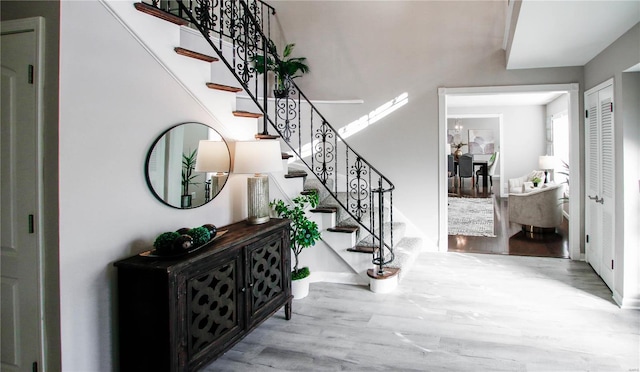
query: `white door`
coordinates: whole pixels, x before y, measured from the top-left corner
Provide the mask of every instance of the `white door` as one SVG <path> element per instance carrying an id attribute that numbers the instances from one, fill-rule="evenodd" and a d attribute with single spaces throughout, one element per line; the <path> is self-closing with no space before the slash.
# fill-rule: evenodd
<path id="1" fill-rule="evenodd" d="M 39 21 L 32 18 L 30 22 L 14 21 L 3 22 L 1 41 L 1 85 L 0 180 L 1 186 L 0 211 L 1 308 L 1 371 L 30 371 L 41 364 L 42 339 L 41 328 L 41 311 L 40 230 L 38 214 L 40 205 L 39 186 L 40 182 L 39 173 L 40 165 L 38 153 L 39 140 L 38 107 L 38 36 L 35 27 L 27 27 Z"/>
<path id="2" fill-rule="evenodd" d="M 608 81 L 585 93 L 586 115 L 585 121 L 586 129 L 585 141 L 586 165 L 585 173 L 586 181 L 585 220 L 586 246 L 586 259 L 609 287 L 613 289 L 614 251 L 614 132 L 614 122 L 613 81 Z"/>

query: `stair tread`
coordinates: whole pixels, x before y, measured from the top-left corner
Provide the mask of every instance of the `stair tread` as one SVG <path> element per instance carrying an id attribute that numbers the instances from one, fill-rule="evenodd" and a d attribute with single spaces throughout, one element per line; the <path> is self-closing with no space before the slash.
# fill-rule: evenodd
<path id="1" fill-rule="evenodd" d="M 310 212 L 315 213 L 333 213 L 337 212 L 337 208 L 325 207 L 320 207 L 312 209 L 311 208 Z"/>
<path id="2" fill-rule="evenodd" d="M 397 268 L 386 267 L 384 268 L 384 272 L 382 275 L 378 274 L 377 269 L 369 269 L 367 270 L 367 274 L 370 278 L 375 279 L 385 279 L 396 276 L 398 275 L 401 269 Z"/>
<path id="3" fill-rule="evenodd" d="M 276 135 L 262 134 L 256 134 L 254 137 L 257 139 L 277 139 L 281 136 Z"/>
<path id="4" fill-rule="evenodd" d="M 224 91 L 236 93 L 241 91 L 244 89 L 240 88 L 211 82 L 207 83 L 206 82 L 207 87 L 211 89 L 219 90 Z"/>
<path id="5" fill-rule="evenodd" d="M 207 62 L 215 62 L 219 60 L 218 58 L 204 54 L 184 48 L 180 47 L 177 47 L 173 49 L 177 54 L 188 57 L 196 59 Z"/>
<path id="6" fill-rule="evenodd" d="M 307 172 L 303 171 L 289 171 L 286 175 L 285 173 L 285 178 L 298 178 L 305 177 L 308 175 Z"/>
<path id="7" fill-rule="evenodd" d="M 233 115 L 237 117 L 254 118 L 260 118 L 264 115 L 262 113 L 248 112 L 250 111 L 235 110 L 237 111 L 233 111 Z"/>
<path id="8" fill-rule="evenodd" d="M 336 232 L 352 233 L 358 231 L 360 227 L 356 226 L 334 226 L 336 227 L 328 228 L 327 231 Z"/>
<path id="9" fill-rule="evenodd" d="M 133 5 L 137 10 L 169 22 L 173 23 L 177 25 L 185 26 L 189 23 L 187 21 L 179 17 L 167 12 L 160 9 L 156 7 L 145 3 L 140 2 Z"/>
<path id="10" fill-rule="evenodd" d="M 362 253 L 366 253 L 370 254 L 378 251 L 379 248 L 374 246 L 362 245 L 356 245 L 356 246 L 352 248 L 348 248 L 347 251 L 351 252 Z"/>

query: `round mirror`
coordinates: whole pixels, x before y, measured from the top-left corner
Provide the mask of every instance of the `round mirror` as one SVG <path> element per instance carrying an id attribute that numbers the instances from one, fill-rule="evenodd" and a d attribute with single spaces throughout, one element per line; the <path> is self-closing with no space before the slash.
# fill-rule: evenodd
<path id="1" fill-rule="evenodd" d="M 148 186 L 158 199 L 169 206 L 180 209 L 187 209 L 201 206 L 212 200 L 220 191 L 227 181 L 230 169 L 230 155 L 228 147 L 221 135 L 214 129 L 204 124 L 198 123 L 183 123 L 170 128 L 159 136 L 149 150 L 146 161 L 146 178 Z"/>

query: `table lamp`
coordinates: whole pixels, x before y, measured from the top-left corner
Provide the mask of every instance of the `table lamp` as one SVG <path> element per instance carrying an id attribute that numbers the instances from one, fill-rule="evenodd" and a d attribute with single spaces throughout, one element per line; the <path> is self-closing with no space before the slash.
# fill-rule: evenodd
<path id="1" fill-rule="evenodd" d="M 211 198 L 216 196 L 226 181 L 228 173 L 230 169 L 230 157 L 227 145 L 224 141 L 200 140 L 199 142 L 195 167 L 195 172 L 200 172 L 213 173 L 210 178 L 210 186 L 209 190 L 205 190 L 205 201 L 209 201 Z"/>
<path id="2" fill-rule="evenodd" d="M 544 183 L 548 183 L 548 170 L 553 169 L 555 169 L 555 165 L 556 161 L 554 156 L 545 155 L 539 157 L 539 165 L 540 169 L 544 170 L 545 174 L 545 178 Z"/>
<path id="3" fill-rule="evenodd" d="M 282 156 L 279 142 L 275 140 L 259 140 L 255 141 L 236 142 L 234 162 L 234 173 L 255 174 L 247 178 L 248 216 L 247 220 L 249 224 L 260 224 L 269 221 L 270 208 L 269 205 L 269 184 L 268 175 L 261 173 L 268 173 L 282 170 Z"/>

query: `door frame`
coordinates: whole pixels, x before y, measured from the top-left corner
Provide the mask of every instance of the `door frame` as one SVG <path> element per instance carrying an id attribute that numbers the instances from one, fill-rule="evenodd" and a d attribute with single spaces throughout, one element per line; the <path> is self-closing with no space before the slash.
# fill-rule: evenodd
<path id="1" fill-rule="evenodd" d="M 438 158 L 439 218 L 438 251 L 444 252 L 448 251 L 448 219 L 447 196 L 447 179 L 446 175 L 447 163 L 447 158 L 445 153 L 447 128 L 447 96 L 458 95 L 469 95 L 522 93 L 526 92 L 530 93 L 556 91 L 567 93 L 569 98 L 568 104 L 570 148 L 571 179 L 575 180 L 571 185 L 571 192 L 573 196 L 569 201 L 569 252 L 571 260 L 584 260 L 584 254 L 580 252 L 583 245 L 584 220 L 582 173 L 582 159 L 584 154 L 581 146 L 579 104 L 579 84 L 574 82 L 569 84 L 525 85 L 452 88 L 438 88 L 439 104 L 439 121 Z"/>
<path id="2" fill-rule="evenodd" d="M 44 181 L 43 176 L 44 172 L 43 161 L 44 148 L 43 143 L 44 113 L 44 88 L 45 66 L 45 17 L 37 17 L 2 21 L 0 30 L 0 34 L 10 34 L 24 32 L 34 32 L 36 47 L 35 61 L 36 65 L 33 78 L 36 92 L 36 148 L 36 172 L 35 176 L 36 190 L 36 202 L 35 231 L 37 243 L 38 275 L 37 281 L 38 285 L 38 309 L 39 321 L 38 325 L 39 337 L 38 353 L 40 358 L 38 369 L 42 371 L 47 371 L 46 347 L 45 306 L 45 266 L 44 215 Z"/>

